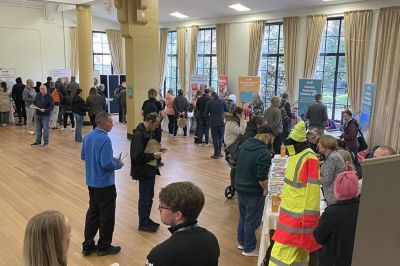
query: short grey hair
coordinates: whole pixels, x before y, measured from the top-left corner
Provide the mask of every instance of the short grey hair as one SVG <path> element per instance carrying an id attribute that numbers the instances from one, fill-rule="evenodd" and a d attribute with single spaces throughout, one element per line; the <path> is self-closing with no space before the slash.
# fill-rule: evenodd
<path id="1" fill-rule="evenodd" d="M 281 100 L 281 98 L 277 96 L 275 96 L 271 98 L 271 103 L 273 104 Z"/>
<path id="2" fill-rule="evenodd" d="M 111 115 L 106 112 L 103 111 L 103 112 L 98 113 L 95 118 L 95 121 L 97 126 L 101 125 L 105 122 L 106 122 L 109 117 L 111 117 Z"/>

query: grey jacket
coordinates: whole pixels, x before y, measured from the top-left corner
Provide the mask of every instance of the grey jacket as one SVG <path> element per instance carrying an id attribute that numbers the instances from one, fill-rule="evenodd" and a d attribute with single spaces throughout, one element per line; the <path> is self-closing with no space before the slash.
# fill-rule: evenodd
<path id="1" fill-rule="evenodd" d="M 265 117 L 267 121 L 267 126 L 268 124 L 271 128 L 275 136 L 276 135 L 281 134 L 283 131 L 283 127 L 281 110 L 279 108 L 272 106 L 268 108 L 265 113 Z"/>
<path id="2" fill-rule="evenodd" d="M 179 115 L 179 113 L 185 112 L 185 116 L 187 119 L 188 108 L 189 110 L 189 105 L 188 101 L 185 96 L 181 95 L 179 95 L 174 99 L 173 104 L 173 108 L 175 113 L 175 117 L 178 117 Z"/>
<path id="3" fill-rule="evenodd" d="M 72 81 L 68 83 L 66 87 L 67 92 L 68 91 L 71 91 L 71 95 L 74 96 L 76 92 L 76 91 L 79 87 L 79 83 L 76 82 L 76 81 Z"/>
<path id="4" fill-rule="evenodd" d="M 310 123 L 309 124 L 310 127 L 316 127 L 323 130 L 325 128 L 324 123 L 328 119 L 327 112 L 327 107 L 320 102 L 316 102 L 308 107 L 307 113 L 306 115 L 306 119 L 308 119 Z"/>
<path id="5" fill-rule="evenodd" d="M 23 99 L 25 102 L 25 106 L 28 107 L 33 104 L 34 104 L 35 99 L 36 95 L 36 91 L 32 88 L 33 89 L 28 89 L 26 86 L 25 89 L 23 91 Z"/>
<path id="6" fill-rule="evenodd" d="M 324 196 L 328 205 L 333 205 L 336 201 L 333 191 L 334 189 L 334 182 L 337 175 L 342 172 L 345 164 L 343 159 L 341 155 L 336 151 L 332 151 L 329 155 L 325 160 L 321 167 L 321 183 L 323 190 Z"/>

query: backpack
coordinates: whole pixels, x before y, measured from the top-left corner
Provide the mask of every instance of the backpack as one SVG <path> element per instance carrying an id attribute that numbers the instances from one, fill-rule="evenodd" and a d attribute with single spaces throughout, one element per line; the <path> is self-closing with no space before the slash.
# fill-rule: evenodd
<path id="1" fill-rule="evenodd" d="M 240 145 L 242 144 L 242 140 L 243 136 L 244 135 L 240 134 L 233 143 L 228 146 L 225 151 L 225 159 L 228 163 L 231 168 L 236 168 L 237 162 L 238 153 Z"/>
<path id="2" fill-rule="evenodd" d="M 58 92 L 57 89 L 55 89 L 51 91 L 51 96 L 54 104 L 59 103 L 60 103 L 60 97 Z"/>

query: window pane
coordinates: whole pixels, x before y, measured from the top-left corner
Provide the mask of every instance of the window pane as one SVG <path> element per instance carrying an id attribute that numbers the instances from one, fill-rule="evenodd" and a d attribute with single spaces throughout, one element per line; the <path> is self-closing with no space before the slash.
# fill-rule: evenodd
<path id="1" fill-rule="evenodd" d="M 204 43 L 199 42 L 197 45 L 197 53 L 200 54 L 204 54 Z"/>
<path id="2" fill-rule="evenodd" d="M 204 57 L 204 68 L 208 68 L 209 70 L 210 66 L 210 60 L 211 58 L 210 57 L 206 57 L 205 59 Z"/>
<path id="3" fill-rule="evenodd" d="M 101 65 L 102 63 L 102 55 L 94 55 L 93 58 L 95 66 L 97 64 Z"/>
<path id="4" fill-rule="evenodd" d="M 338 71 L 341 72 L 346 72 L 346 71 L 345 57 L 344 56 L 340 56 L 339 58 L 339 62 Z"/>
<path id="5" fill-rule="evenodd" d="M 279 42 L 279 54 L 284 54 L 284 42 L 282 38 Z"/>
<path id="6" fill-rule="evenodd" d="M 93 42 L 101 43 L 102 42 L 101 37 L 101 33 L 93 33 Z"/>
<path id="7" fill-rule="evenodd" d="M 277 54 L 278 52 L 278 40 L 269 40 L 269 46 L 268 53 L 271 54 Z"/>
<path id="8" fill-rule="evenodd" d="M 213 69 L 217 69 L 217 57 L 214 57 L 213 55 L 212 60 L 212 67 Z"/>
<path id="9" fill-rule="evenodd" d="M 335 53 L 337 52 L 338 44 L 338 38 L 334 37 L 327 37 L 326 53 Z"/>
<path id="10" fill-rule="evenodd" d="M 324 71 L 329 72 L 335 72 L 336 64 L 336 57 L 334 56 L 326 56 L 325 58 L 325 62 Z"/>
<path id="11" fill-rule="evenodd" d="M 102 53 L 102 44 L 100 43 L 93 43 L 93 52 L 96 53 Z"/>
<path id="12" fill-rule="evenodd" d="M 339 52 L 341 53 L 345 53 L 345 41 L 344 37 L 341 37 L 340 40 Z"/>
<path id="13" fill-rule="evenodd" d="M 276 64 L 277 58 L 273 57 L 269 57 L 268 60 L 267 69 L 270 73 L 270 71 L 275 72 L 276 68 Z"/>
<path id="14" fill-rule="evenodd" d="M 327 36 L 339 36 L 339 20 L 329 20 L 327 23 Z"/>
<path id="15" fill-rule="evenodd" d="M 207 43 L 205 43 L 204 48 L 204 53 L 207 54 L 211 54 L 211 43 L 209 42 Z"/>
<path id="16" fill-rule="evenodd" d="M 103 55 L 103 65 L 111 65 L 111 56 L 109 55 Z"/>

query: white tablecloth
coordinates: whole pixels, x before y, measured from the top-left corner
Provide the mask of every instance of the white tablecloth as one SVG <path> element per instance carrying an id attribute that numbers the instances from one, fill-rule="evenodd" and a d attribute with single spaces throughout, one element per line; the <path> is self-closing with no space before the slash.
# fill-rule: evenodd
<path id="1" fill-rule="evenodd" d="M 258 261 L 257 265 L 261 265 L 265 257 L 267 251 L 270 245 L 270 237 L 269 233 L 271 229 L 275 230 L 277 225 L 278 221 L 279 212 L 275 213 L 272 213 L 272 200 L 271 196 L 267 196 L 266 199 L 264 208 L 264 212 L 262 220 L 262 231 L 260 241 L 260 245 L 259 252 Z M 321 201 L 320 206 L 321 214 L 326 207 L 326 203 L 324 200 L 323 195 L 321 190 Z"/>

